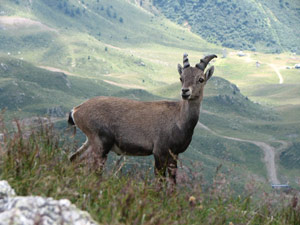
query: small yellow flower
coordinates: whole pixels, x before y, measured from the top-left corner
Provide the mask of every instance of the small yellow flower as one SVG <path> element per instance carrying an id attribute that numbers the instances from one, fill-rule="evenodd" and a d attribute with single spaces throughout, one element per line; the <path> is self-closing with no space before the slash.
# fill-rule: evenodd
<path id="1" fill-rule="evenodd" d="M 199 205 L 198 209 L 199 208 L 201 211 L 203 209 L 203 205 Z"/>
<path id="2" fill-rule="evenodd" d="M 233 222 L 229 222 L 229 224 L 227 225 L 234 225 L 234 223 Z"/>
<path id="3" fill-rule="evenodd" d="M 190 202 L 195 202 L 196 200 L 197 199 L 193 196 L 190 196 L 189 201 Z"/>
<path id="4" fill-rule="evenodd" d="M 194 207 L 196 203 L 196 198 L 194 196 L 190 196 L 189 201 L 190 206 L 193 206 Z"/>

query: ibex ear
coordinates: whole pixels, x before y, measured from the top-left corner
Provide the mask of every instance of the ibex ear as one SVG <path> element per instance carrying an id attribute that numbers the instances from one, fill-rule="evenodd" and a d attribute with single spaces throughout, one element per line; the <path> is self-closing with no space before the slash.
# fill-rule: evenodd
<path id="1" fill-rule="evenodd" d="M 183 69 L 181 65 L 179 64 L 178 64 L 177 68 L 178 70 L 178 74 L 179 72 L 180 76 L 182 75 L 182 71 Z"/>
<path id="2" fill-rule="evenodd" d="M 213 74 L 214 72 L 214 66 L 210 67 L 207 71 L 206 69 L 205 76 L 205 80 L 208 81 Z"/>

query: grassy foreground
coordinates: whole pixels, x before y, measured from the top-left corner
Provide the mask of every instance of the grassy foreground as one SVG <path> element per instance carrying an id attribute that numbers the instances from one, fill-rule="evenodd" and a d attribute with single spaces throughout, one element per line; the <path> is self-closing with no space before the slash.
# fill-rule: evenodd
<path id="1" fill-rule="evenodd" d="M 120 161 L 116 162 L 109 171 L 105 171 L 101 178 L 92 172 L 87 171 L 84 166 L 71 164 L 66 157 L 74 146 L 65 138 L 54 130 L 52 125 L 42 124 L 36 129 L 22 128 L 16 121 L 16 131 L 12 133 L 8 132 L 0 119 L 0 133 L 4 133 L 4 139 L 0 144 L 0 180 L 7 180 L 14 189 L 18 195 L 38 195 L 52 197 L 56 199 L 67 198 L 80 208 L 89 212 L 96 221 L 103 224 L 241 224 L 300 224 L 300 207 L 297 203 L 299 196 L 296 192 L 284 193 L 266 193 L 262 191 L 251 181 L 245 186 L 244 194 L 238 195 L 232 191 L 226 178 L 217 167 L 212 186 L 206 187 L 204 186 L 205 181 L 201 180 L 201 174 L 195 174 L 191 171 L 186 177 L 182 176 L 175 192 L 170 193 L 166 187 L 157 192 L 156 182 L 152 175 L 152 171 L 133 169 L 125 172 L 121 169 L 123 165 Z"/>

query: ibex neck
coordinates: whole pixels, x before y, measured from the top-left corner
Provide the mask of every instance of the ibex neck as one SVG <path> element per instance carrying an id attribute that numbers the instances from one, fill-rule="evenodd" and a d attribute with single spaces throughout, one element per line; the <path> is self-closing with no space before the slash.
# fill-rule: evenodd
<path id="1" fill-rule="evenodd" d="M 199 117 L 201 101 L 200 99 L 195 99 L 197 100 L 189 100 L 181 101 L 180 121 L 179 121 L 178 125 L 181 130 L 184 131 L 189 132 L 187 131 L 192 131 L 196 125 L 198 121 Z"/>

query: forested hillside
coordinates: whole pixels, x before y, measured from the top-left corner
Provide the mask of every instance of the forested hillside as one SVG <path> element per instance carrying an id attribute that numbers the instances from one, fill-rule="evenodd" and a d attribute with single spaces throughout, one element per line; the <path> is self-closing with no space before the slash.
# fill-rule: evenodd
<path id="1" fill-rule="evenodd" d="M 300 1 L 296 0 L 227 0 L 169 0 L 153 0 L 153 4 L 168 18 L 190 28 L 210 42 L 220 44 L 226 47 L 245 50 L 254 50 L 276 53 L 287 51 L 300 52 L 300 31 L 299 27 L 300 19 Z"/>

